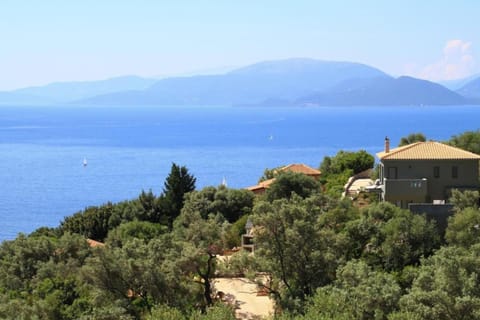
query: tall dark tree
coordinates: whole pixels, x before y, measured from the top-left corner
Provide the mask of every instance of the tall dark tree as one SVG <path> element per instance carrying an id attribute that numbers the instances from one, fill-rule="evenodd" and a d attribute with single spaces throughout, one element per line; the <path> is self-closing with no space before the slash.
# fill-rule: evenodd
<path id="1" fill-rule="evenodd" d="M 184 166 L 179 166 L 173 162 L 172 164 L 171 171 L 164 184 L 163 193 L 164 191 L 163 203 L 165 212 L 168 217 L 169 226 L 172 227 L 174 219 L 179 215 L 184 203 L 184 195 L 187 193 L 195 190 L 195 186 L 196 178 L 188 172 L 188 169 Z"/>

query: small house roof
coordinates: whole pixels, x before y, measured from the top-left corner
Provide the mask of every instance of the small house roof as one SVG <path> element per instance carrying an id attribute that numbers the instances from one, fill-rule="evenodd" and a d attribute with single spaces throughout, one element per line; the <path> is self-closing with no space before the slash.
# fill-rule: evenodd
<path id="1" fill-rule="evenodd" d="M 388 152 L 383 151 L 376 154 L 379 159 L 384 160 L 480 160 L 480 155 L 438 142 L 432 141 L 425 142 L 419 142 L 392 149 Z"/>
<path id="2" fill-rule="evenodd" d="M 289 172 L 300 173 L 313 177 L 317 177 L 321 175 L 321 172 L 304 164 L 291 164 L 280 168 L 276 170 L 277 172 L 275 173 L 284 172 Z M 275 178 L 265 180 L 261 182 L 254 186 L 248 187 L 245 189 L 255 192 L 255 191 L 268 189 L 270 186 L 275 180 Z"/>
<path id="3" fill-rule="evenodd" d="M 105 245 L 104 243 L 91 239 L 87 238 L 86 240 L 90 247 L 94 248 L 95 247 L 104 247 Z"/>
<path id="4" fill-rule="evenodd" d="M 262 189 L 266 189 L 276 180 L 273 178 L 261 182 L 254 186 L 248 187 L 247 190 L 254 191 Z"/>
<path id="5" fill-rule="evenodd" d="M 304 164 L 291 164 L 278 169 L 278 171 L 289 171 L 297 173 L 302 173 L 311 176 L 317 176 L 321 175 L 321 172 Z"/>

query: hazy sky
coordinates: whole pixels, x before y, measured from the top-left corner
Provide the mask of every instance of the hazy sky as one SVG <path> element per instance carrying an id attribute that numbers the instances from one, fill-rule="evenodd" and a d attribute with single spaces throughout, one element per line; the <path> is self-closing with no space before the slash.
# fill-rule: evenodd
<path id="1" fill-rule="evenodd" d="M 104 79 L 110 77 L 131 74 L 146 76 L 172 75 L 241 66 L 260 61 L 296 57 L 307 57 L 328 60 L 339 60 L 366 63 L 393 75 L 406 74 L 433 80 L 461 78 L 480 71 L 480 0 L 437 1 L 431 0 L 368 1 L 272 0 L 209 0 L 131 0 L 41 0 L 0 0 L 0 90 L 4 90 L 59 81 Z"/>

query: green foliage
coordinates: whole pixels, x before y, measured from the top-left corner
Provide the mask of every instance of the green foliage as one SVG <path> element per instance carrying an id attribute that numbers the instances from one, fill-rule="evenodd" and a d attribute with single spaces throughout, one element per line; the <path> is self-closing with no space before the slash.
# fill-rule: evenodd
<path id="1" fill-rule="evenodd" d="M 407 145 L 418 142 L 424 142 L 426 141 L 426 137 L 424 134 L 420 133 L 412 133 L 405 137 L 402 137 L 399 143 L 399 147 Z"/>
<path id="2" fill-rule="evenodd" d="M 185 168 L 173 164 L 171 173 L 165 184 L 165 193 L 157 197 L 150 191 L 141 193 L 137 199 L 90 208 L 66 218 L 59 228 L 39 228 L 29 236 L 19 235 L 16 240 L 0 243 L 0 319 L 151 319 L 234 320 L 234 311 L 228 306 L 218 304 L 214 296 L 213 279 L 220 274 L 253 277 L 260 272 L 268 275 L 261 284 L 277 302 L 277 310 L 284 312 L 275 319 L 480 319 L 480 247 L 478 193 L 453 191 L 451 201 L 456 206 L 456 214 L 450 218 L 446 234 L 447 243 L 441 248 L 439 236 L 434 223 L 388 203 L 374 204 L 361 211 L 353 206 L 351 200 L 328 196 L 339 193 L 349 175 L 370 165 L 370 156 L 365 151 L 356 153 L 342 151 L 333 158 L 326 157 L 322 165 L 325 193 L 321 192 L 317 181 L 306 176 L 289 172 L 280 174 L 264 197 L 255 198 L 250 191 L 209 187 L 194 192 L 195 180 Z M 248 216 L 253 217 L 255 254 L 237 253 L 225 262 L 217 257 L 224 249 L 238 245 Z M 84 237 L 107 241 L 105 247 L 90 248 Z"/>
<path id="3" fill-rule="evenodd" d="M 346 227 L 346 231 L 351 243 L 349 247 L 351 249 L 350 254 L 352 258 L 361 258 L 371 265 L 377 265 L 389 271 L 395 270 L 397 271 L 402 270 L 405 266 L 418 264 L 422 256 L 428 256 L 439 246 L 440 240 L 434 223 L 426 220 L 425 216 L 416 215 L 407 210 L 403 210 L 389 203 L 379 203 L 371 206 L 360 219 L 354 220 L 348 223 Z"/>
<path id="4" fill-rule="evenodd" d="M 136 218 L 142 221 L 157 222 L 162 222 L 163 215 L 162 208 L 162 203 L 163 197 L 156 197 L 150 189 L 148 193 L 142 190 L 141 194 L 139 195 L 138 202 L 139 205 L 137 206 L 138 210 L 136 214 L 135 213 Z"/>
<path id="5" fill-rule="evenodd" d="M 167 213 L 169 225 L 172 226 L 175 218 L 179 215 L 184 203 L 184 195 L 195 190 L 195 186 L 196 178 L 188 172 L 188 169 L 184 166 L 179 166 L 172 162 L 171 170 L 164 184 L 163 192 L 165 196 L 162 205 L 165 213 Z"/>
<path id="6" fill-rule="evenodd" d="M 212 283 L 216 267 L 216 259 L 217 255 L 222 253 L 223 249 L 222 242 L 223 226 L 224 219 L 220 214 L 216 215 L 210 215 L 207 219 L 203 219 L 198 211 L 192 212 L 184 210 L 174 223 L 173 236 L 179 250 L 172 253 L 172 257 L 177 265 L 177 269 L 182 271 L 183 275 L 186 279 L 190 279 L 203 289 L 203 298 L 202 307 L 213 306 L 213 287 Z"/>
<path id="7" fill-rule="evenodd" d="M 398 301 L 401 296 L 401 290 L 391 274 L 379 271 L 375 271 L 365 263 L 360 261 L 351 261 L 337 271 L 337 280 L 331 285 L 325 287 L 319 288 L 311 300 L 305 315 L 305 319 L 315 319 L 315 314 L 330 319 L 386 319 L 388 314 L 396 309 Z"/>
<path id="8" fill-rule="evenodd" d="M 308 197 L 316 193 L 320 192 L 320 184 L 318 181 L 311 177 L 301 173 L 285 172 L 278 175 L 275 180 L 266 191 L 266 198 L 270 201 L 277 199 L 290 198 L 294 194 L 304 198 Z"/>
<path id="9" fill-rule="evenodd" d="M 107 235 L 110 228 L 109 224 L 109 220 L 112 214 L 112 203 L 107 204 L 99 207 L 90 207 L 81 212 L 75 214 L 64 219 L 60 226 L 60 229 L 63 233 L 67 232 L 80 234 L 88 238 L 99 241 L 103 241 Z"/>
<path id="10" fill-rule="evenodd" d="M 223 186 L 217 188 L 213 187 L 207 187 L 199 191 L 190 192 L 185 196 L 184 211 L 191 212 L 198 211 L 204 219 L 211 215 L 221 214 L 228 222 L 232 223 L 236 221 L 242 216 L 251 212 L 253 206 L 254 194 L 247 190 L 230 189 Z"/>
<path id="11" fill-rule="evenodd" d="M 340 173 L 333 173 L 326 176 L 322 178 L 323 187 L 326 190 L 325 193 L 332 197 L 340 197 L 344 190 L 344 187 L 348 180 L 353 174 L 353 172 L 350 168 Z"/>
<path id="12" fill-rule="evenodd" d="M 456 247 L 445 247 L 436 252 L 433 256 L 424 260 L 417 276 L 409 293 L 400 299 L 401 312 L 405 313 L 414 314 L 417 318 L 424 319 L 446 320 L 461 319 L 480 319 L 480 283 L 478 280 L 478 271 L 480 267 L 480 249 L 479 245 L 474 245 L 469 250 Z"/>
<path id="13" fill-rule="evenodd" d="M 469 190 L 461 191 L 457 189 L 453 189 L 451 193 L 451 197 L 449 199 L 449 203 L 453 204 L 456 212 L 463 210 L 467 208 L 472 208 L 477 209 L 479 206 L 480 196 L 480 192 L 478 191 Z"/>
<path id="14" fill-rule="evenodd" d="M 181 313 L 178 309 L 170 307 L 166 305 L 157 305 L 152 308 L 151 313 L 147 316 L 145 320 L 160 320 L 158 319 L 167 320 L 185 320 L 187 319 L 184 314 Z"/>
<path id="15" fill-rule="evenodd" d="M 341 150 L 333 157 L 325 156 L 320 166 L 320 170 L 322 173 L 321 181 L 326 193 L 334 197 L 340 197 L 344 189 L 344 185 L 348 182 L 349 177 L 374 167 L 374 157 L 363 150 L 356 152 L 345 151 Z"/>
<path id="16" fill-rule="evenodd" d="M 473 208 L 467 208 L 462 211 L 457 212 L 451 217 L 449 218 L 448 225 L 446 231 L 445 237 L 448 243 L 452 245 L 467 247 L 480 242 L 480 210 Z"/>
<path id="17" fill-rule="evenodd" d="M 446 142 L 455 147 L 460 148 L 480 155 L 480 130 L 476 131 L 467 131 L 461 134 L 452 136 L 450 140 Z"/>
<path id="18" fill-rule="evenodd" d="M 166 306 L 165 305 L 155 306 L 152 310 L 151 314 L 146 317 L 145 320 L 236 320 L 233 310 L 229 307 L 225 305 L 221 304 L 217 304 L 205 310 L 207 311 L 202 313 L 195 311 L 187 315 L 183 314 L 177 309 Z"/>
<path id="19" fill-rule="evenodd" d="M 241 236 L 246 233 L 245 226 L 249 216 L 248 215 L 244 215 L 240 218 L 234 223 L 230 225 L 224 234 L 223 239 L 224 245 L 226 248 L 230 248 L 239 247 L 241 244 Z"/>
<path id="20" fill-rule="evenodd" d="M 343 261 L 345 245 L 342 237 L 329 230 L 322 229 L 317 219 L 322 213 L 322 209 L 327 202 L 325 198 L 320 196 L 303 199 L 298 196 L 294 195 L 289 199 L 282 199 L 271 202 L 261 201 L 254 208 L 254 216 L 256 253 L 263 271 L 271 274 L 272 283 L 267 285 L 282 307 L 289 309 L 301 309 L 307 298 L 320 286 L 327 284 L 333 280 L 336 268 Z"/>
<path id="21" fill-rule="evenodd" d="M 107 244 L 112 246 L 121 247 L 125 243 L 132 239 L 142 239 L 146 243 L 155 238 L 159 237 L 159 236 L 168 232 L 168 228 L 166 226 L 150 222 L 144 221 L 133 221 L 131 222 L 124 223 L 109 232 L 106 242 Z"/>
<path id="22" fill-rule="evenodd" d="M 275 167 L 277 168 L 270 169 L 266 168 L 264 171 L 263 175 L 259 178 L 259 183 L 267 180 L 275 178 L 278 174 L 278 169 L 283 168 L 281 167 Z"/>
<path id="23" fill-rule="evenodd" d="M 323 175 L 338 174 L 342 173 L 347 170 L 352 170 L 353 174 L 356 174 L 372 168 L 374 164 L 374 157 L 368 153 L 364 149 L 356 152 L 345 151 L 341 150 L 333 157 L 325 156 L 321 164 L 320 169 Z"/>
<path id="24" fill-rule="evenodd" d="M 59 239 L 37 234 L 33 237 L 19 236 L 15 241 L 1 243 L 0 252 L 0 292 L 0 319 L 62 319 L 77 319 L 79 314 L 87 313 L 89 309 L 89 303 L 82 291 L 84 285 L 76 278 L 80 267 L 91 253 L 84 238 L 77 235 L 66 234 Z"/>

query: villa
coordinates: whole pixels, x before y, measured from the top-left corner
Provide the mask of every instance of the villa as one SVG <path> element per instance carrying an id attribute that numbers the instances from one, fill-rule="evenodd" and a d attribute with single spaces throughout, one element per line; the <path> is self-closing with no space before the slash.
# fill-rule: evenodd
<path id="1" fill-rule="evenodd" d="M 382 200 L 393 203 L 402 208 L 412 208 L 412 204 L 445 204 L 449 197 L 452 189 L 469 190 L 478 190 L 480 186 L 479 181 L 479 166 L 480 156 L 476 154 L 435 141 L 419 142 L 396 148 L 390 149 L 390 140 L 385 138 L 385 150 L 376 154 L 380 161 L 380 172 L 378 188 L 381 192 Z"/>

